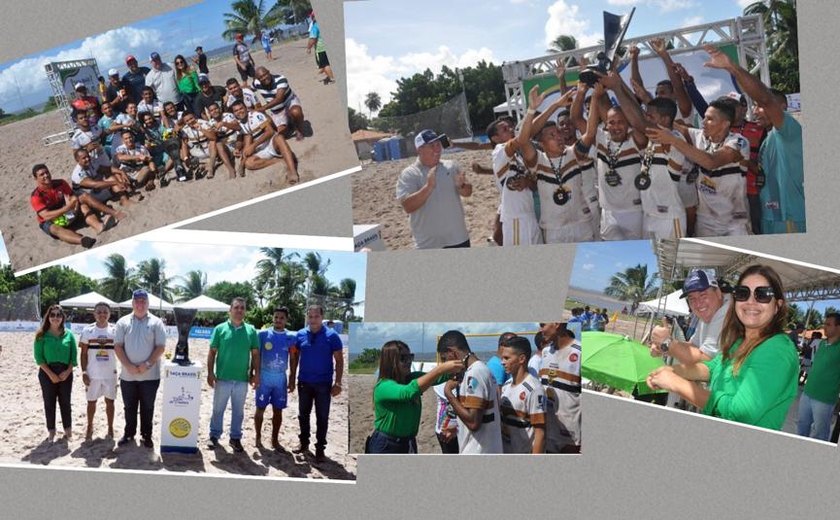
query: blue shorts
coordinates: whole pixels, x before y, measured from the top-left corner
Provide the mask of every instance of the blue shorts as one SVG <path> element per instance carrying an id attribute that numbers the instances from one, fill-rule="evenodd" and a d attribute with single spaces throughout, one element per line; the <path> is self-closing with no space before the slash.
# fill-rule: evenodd
<path id="1" fill-rule="evenodd" d="M 287 405 L 287 382 L 285 373 L 276 375 L 261 373 L 260 380 L 260 385 L 255 391 L 256 407 L 259 409 L 265 409 L 270 405 L 276 409 L 284 409 Z"/>

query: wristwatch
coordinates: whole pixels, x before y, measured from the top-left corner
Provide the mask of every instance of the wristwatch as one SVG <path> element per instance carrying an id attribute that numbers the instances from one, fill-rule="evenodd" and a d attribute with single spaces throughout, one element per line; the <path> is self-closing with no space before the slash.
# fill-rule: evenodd
<path id="1" fill-rule="evenodd" d="M 663 353 L 667 353 L 671 342 L 671 338 L 669 338 L 659 344 L 659 350 Z"/>
<path id="2" fill-rule="evenodd" d="M 152 368 L 153 364 L 151 363 L 147 360 L 145 363 L 146 367 L 148 368 Z"/>

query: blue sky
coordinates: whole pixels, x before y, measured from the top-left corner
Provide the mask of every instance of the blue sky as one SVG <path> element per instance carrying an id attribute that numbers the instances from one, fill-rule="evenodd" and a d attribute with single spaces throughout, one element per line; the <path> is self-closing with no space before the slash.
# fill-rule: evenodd
<path id="1" fill-rule="evenodd" d="M 158 242 L 149 242 L 134 240 L 121 241 L 117 246 L 104 246 L 79 257 L 68 260 L 64 264 L 91 278 L 98 279 L 105 277 L 104 261 L 110 254 L 117 253 L 122 254 L 129 261 L 129 267 L 134 267 L 142 261 L 151 258 L 163 258 L 166 263 L 165 271 L 168 277 L 181 276 L 192 270 L 201 270 L 208 274 L 208 285 L 225 280 L 233 282 L 251 280 L 256 273 L 255 265 L 262 257 L 258 247 L 228 246 Z M 347 252 L 320 251 L 324 263 L 331 261 L 325 275 L 330 282 L 337 285 L 342 278 L 353 278 L 356 282 L 356 301 L 363 301 L 365 293 L 366 255 Z M 5 249 L 0 243 L 0 263 L 7 264 L 9 260 Z M 298 253 L 301 258 L 310 251 L 286 248 L 285 254 Z M 356 308 L 357 315 L 364 315 L 364 304 Z"/>
<path id="2" fill-rule="evenodd" d="M 591 0 L 489 0 L 485 2 L 471 2 L 455 0 L 427 0 L 421 3 L 374 0 L 361 2 L 345 2 L 345 30 L 348 73 L 348 105 L 357 110 L 367 92 L 376 91 L 386 103 L 396 86 L 395 80 L 430 68 L 437 73 L 444 64 L 451 68 L 472 66 L 482 59 L 495 63 L 534 58 L 544 55 L 550 41 L 561 33 L 576 36 L 580 47 L 593 45 L 603 38 L 603 10 L 618 14 L 628 13 L 633 5 L 636 9 L 627 37 L 642 36 L 688 26 L 734 18 L 742 14 L 743 8 L 755 0 Z"/>
<path id="3" fill-rule="evenodd" d="M 220 35 L 224 29 L 223 14 L 230 11 L 231 0 L 207 0 L 196 5 L 154 17 L 126 26 L 120 27 L 52 49 L 26 56 L 21 59 L 0 64 L 0 107 L 9 112 L 44 102 L 51 93 L 44 71 L 44 64 L 53 61 L 62 61 L 95 57 L 97 61 L 100 73 L 104 76 L 109 68 L 114 67 L 125 73 L 124 57 L 129 54 L 135 55 L 141 66 L 148 66 L 149 54 L 157 50 L 168 63 L 177 54 L 192 56 L 197 45 L 203 46 L 206 51 L 231 43 L 222 39 Z"/>
<path id="4" fill-rule="evenodd" d="M 499 335 L 503 332 L 528 333 L 535 333 L 538 329 L 538 323 L 386 323 L 370 322 L 359 324 L 355 323 L 351 324 L 349 341 L 351 353 L 359 353 L 365 348 L 381 348 L 386 341 L 397 339 L 406 342 L 414 353 L 434 353 L 436 349 L 437 339 L 440 335 L 449 330 L 458 330 L 466 335 L 472 350 L 481 352 L 497 349 Z M 488 334 L 482 337 L 471 337 L 470 334 Z"/>

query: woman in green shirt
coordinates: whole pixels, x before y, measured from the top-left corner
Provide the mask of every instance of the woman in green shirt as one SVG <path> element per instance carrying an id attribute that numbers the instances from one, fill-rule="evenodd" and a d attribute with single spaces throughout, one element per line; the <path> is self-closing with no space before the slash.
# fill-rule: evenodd
<path id="1" fill-rule="evenodd" d="M 414 356 L 405 342 L 393 340 L 384 344 L 380 355 L 379 378 L 374 388 L 373 396 L 375 416 L 374 421 L 374 431 L 366 446 L 366 453 L 417 453 L 416 436 L 419 429 L 421 414 L 421 393 L 437 382 L 440 377 L 458 372 L 463 370 L 463 362 L 458 360 L 440 363 L 427 373 L 410 371 Z"/>
<path id="2" fill-rule="evenodd" d="M 797 392 L 798 366 L 798 355 L 795 347 L 784 331 L 787 319 L 787 307 L 780 278 L 770 266 L 754 265 L 744 270 L 732 292 L 734 303 L 730 307 L 725 318 L 719 342 L 722 351 L 711 360 L 695 364 L 661 367 L 650 374 L 646 382 L 653 389 L 659 388 L 674 392 L 701 409 L 705 414 L 766 428 L 780 430 Z M 708 389 L 701 387 L 696 381 L 709 381 Z"/>
<path id="3" fill-rule="evenodd" d="M 188 63 L 182 55 L 177 55 L 174 60 L 174 66 L 176 73 L 176 78 L 178 91 L 182 94 L 182 107 L 185 112 L 194 113 L 194 108 L 195 100 L 200 90 L 198 83 L 198 73 Z M 202 114 L 194 114 L 198 117 L 202 117 Z"/>
<path id="4" fill-rule="evenodd" d="M 65 316 L 60 305 L 51 305 L 44 317 L 42 323 L 35 336 L 34 353 L 35 362 L 40 368 L 38 376 L 42 391 L 47 426 L 50 442 L 54 439 L 56 431 L 55 420 L 56 400 L 59 404 L 65 436 L 68 441 L 72 436 L 71 398 L 73 375 L 73 367 L 77 365 L 76 339 L 72 332 L 65 328 Z"/>

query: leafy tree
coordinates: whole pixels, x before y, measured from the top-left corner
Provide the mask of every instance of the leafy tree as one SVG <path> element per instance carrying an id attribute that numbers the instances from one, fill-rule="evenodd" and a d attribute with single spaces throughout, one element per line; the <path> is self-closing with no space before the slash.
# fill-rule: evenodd
<path id="1" fill-rule="evenodd" d="M 247 308 L 256 307 L 256 302 L 254 296 L 254 291 L 252 285 L 247 282 L 237 282 L 221 281 L 209 286 L 206 292 L 207 296 L 229 305 L 235 297 L 240 297 L 245 298 Z"/>
<path id="2" fill-rule="evenodd" d="M 85 276 L 66 266 L 54 266 L 42 270 L 40 274 L 41 286 L 41 311 L 42 315 L 50 305 L 57 304 L 61 300 L 73 297 L 78 295 L 97 290 L 99 288 L 97 282 L 90 278 Z"/>
<path id="3" fill-rule="evenodd" d="M 552 42 L 548 50 L 549 53 L 554 52 L 560 52 L 572 50 L 578 48 L 578 43 L 575 37 L 571 35 L 558 35 Z"/>
<path id="4" fill-rule="evenodd" d="M 371 123 L 366 116 L 359 112 L 356 112 L 353 108 L 348 108 L 348 114 L 349 128 L 351 133 L 355 132 L 361 129 L 368 129 L 371 125 Z"/>
<path id="5" fill-rule="evenodd" d="M 789 327 L 793 328 L 797 323 L 804 323 L 804 319 L 805 317 L 804 313 L 797 303 L 789 303 L 788 306 L 788 323 Z"/>
<path id="6" fill-rule="evenodd" d="M 100 281 L 100 288 L 103 295 L 116 302 L 121 302 L 130 298 L 133 290 L 136 286 L 137 280 L 135 271 L 127 266 L 127 261 L 122 255 L 115 253 L 108 256 L 104 263 L 108 275 Z"/>
<path id="7" fill-rule="evenodd" d="M 342 321 L 346 323 L 355 319 L 354 310 L 354 306 L 361 302 L 355 302 L 356 280 L 349 278 L 345 278 L 340 281 L 335 295 L 339 300 L 339 310 Z"/>
<path id="8" fill-rule="evenodd" d="M 840 309 L 837 308 L 833 306 L 827 306 L 824 311 L 823 317 L 824 316 L 826 316 L 830 314 L 836 313 L 840 313 Z"/>
<path id="9" fill-rule="evenodd" d="M 290 23 L 294 24 L 306 19 L 308 15 L 312 10 L 310 0 L 278 0 L 277 5 L 283 8 L 292 15 L 292 19 Z"/>
<path id="10" fill-rule="evenodd" d="M 798 42 L 796 0 L 765 0 L 755 2 L 744 9 L 744 15 L 757 14 L 762 15 L 769 54 L 769 65 L 772 86 L 787 93 L 800 92 L 799 77 Z"/>
<path id="11" fill-rule="evenodd" d="M 630 267 L 621 272 L 615 274 L 611 277 L 609 286 L 604 289 L 605 295 L 617 298 L 622 301 L 626 301 L 631 302 L 631 314 L 635 312 L 640 302 L 650 299 L 656 296 L 656 290 L 653 276 L 648 277 L 648 266 L 639 264 L 634 267 Z"/>
<path id="12" fill-rule="evenodd" d="M 232 12 L 223 14 L 226 29 L 222 32 L 222 37 L 232 42 L 237 34 L 249 35 L 256 37 L 265 29 L 270 29 L 285 22 L 285 13 L 283 7 L 279 2 L 269 9 L 265 0 L 235 0 L 231 5 Z"/>
<path id="13" fill-rule="evenodd" d="M 207 289 L 207 274 L 200 270 L 193 270 L 188 272 L 185 276 L 177 277 L 183 282 L 175 288 L 175 289 L 181 301 L 187 301 L 197 297 L 205 293 Z"/>
<path id="14" fill-rule="evenodd" d="M 364 368 L 378 367 L 381 349 L 366 348 L 350 363 L 349 368 L 352 370 Z"/>
<path id="15" fill-rule="evenodd" d="M 372 113 L 380 109 L 382 105 L 381 99 L 379 93 L 372 91 L 367 94 L 364 102 L 365 106 L 369 109 L 369 114 L 371 118 L 373 117 Z"/>
<path id="16" fill-rule="evenodd" d="M 152 258 L 143 261 L 138 265 L 137 272 L 140 285 L 157 296 L 167 301 L 172 301 L 173 297 L 173 290 L 171 286 L 172 279 L 167 277 L 165 273 L 166 262 L 162 259 Z"/>

